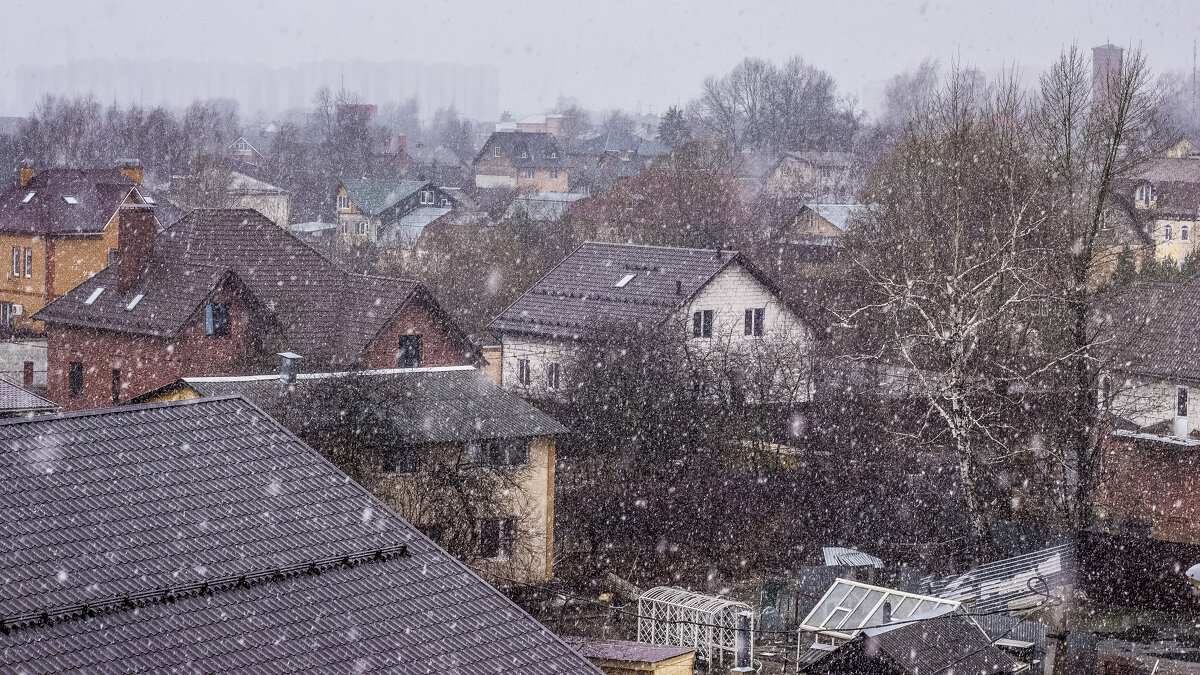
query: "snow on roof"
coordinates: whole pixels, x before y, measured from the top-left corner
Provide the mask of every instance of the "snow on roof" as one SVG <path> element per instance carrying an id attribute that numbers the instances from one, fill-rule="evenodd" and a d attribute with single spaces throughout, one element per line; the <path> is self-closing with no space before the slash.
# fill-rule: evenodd
<path id="1" fill-rule="evenodd" d="M 861 567 L 870 566 L 880 569 L 884 566 L 881 559 L 858 551 L 854 549 L 838 547 L 822 547 L 826 566 L 844 566 Z"/>
<path id="2" fill-rule="evenodd" d="M 830 204 L 808 203 L 805 206 L 816 213 L 839 229 L 845 231 L 849 224 L 850 219 L 862 206 L 858 204 Z"/>
<path id="3" fill-rule="evenodd" d="M 957 577 L 929 583 L 930 592 L 947 599 L 971 602 L 973 610 L 980 613 L 1024 610 L 1042 603 L 1053 589 L 1071 582 L 1076 566 L 1074 552 L 1071 544 L 1064 544 L 984 564 Z"/>

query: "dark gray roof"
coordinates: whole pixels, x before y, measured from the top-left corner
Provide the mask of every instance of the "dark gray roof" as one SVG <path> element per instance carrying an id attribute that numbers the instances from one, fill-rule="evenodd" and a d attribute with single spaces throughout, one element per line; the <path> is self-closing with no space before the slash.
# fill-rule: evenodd
<path id="1" fill-rule="evenodd" d="M 670 152 L 670 148 L 659 141 L 645 139 L 626 131 L 615 131 L 603 133 L 591 138 L 580 140 L 572 150 L 572 154 L 579 154 L 596 157 L 610 153 L 618 153 L 625 151 L 630 154 L 653 158 Z"/>
<path id="2" fill-rule="evenodd" d="M 545 132 L 528 132 L 511 131 L 507 132 L 492 132 L 472 164 L 478 164 L 481 159 L 491 157 L 496 147 L 500 148 L 501 156 L 518 168 L 550 169 L 555 168 L 566 168 L 567 164 L 554 136 Z"/>
<path id="3" fill-rule="evenodd" d="M 115 169 L 55 169 L 35 170 L 32 180 L 23 187 L 14 182 L 0 194 L 0 232 L 51 235 L 101 233 L 121 204 L 133 190 L 139 189 L 139 184 Z M 76 203 L 71 204 L 63 197 L 72 197 Z"/>
<path id="4" fill-rule="evenodd" d="M 644 662 L 653 663 L 696 652 L 693 648 L 628 641 L 568 636 L 564 636 L 563 640 L 580 654 L 590 659 L 606 659 L 633 662 Z"/>
<path id="5" fill-rule="evenodd" d="M 0 378 L 0 414 L 16 414 L 32 412 L 46 412 L 58 410 L 60 406 L 53 402 L 6 380 Z"/>
<path id="6" fill-rule="evenodd" d="M 626 328 L 655 326 L 664 322 L 717 274 L 731 264 L 741 264 L 773 290 L 775 286 L 738 252 L 589 242 L 585 242 L 548 273 L 489 325 L 490 331 L 515 332 L 569 339 L 590 339 L 615 326 Z M 621 288 L 615 285 L 628 274 L 636 275 Z"/>
<path id="7" fill-rule="evenodd" d="M 413 299 L 420 297 L 435 305 L 433 298 L 416 281 L 349 274 L 341 270 L 324 256 L 253 209 L 197 209 L 157 237 L 150 269 L 126 295 L 115 294 L 115 270 L 104 270 L 47 305 L 34 316 L 48 322 L 144 334 L 176 335 L 198 308 L 213 280 L 231 270 L 256 301 L 276 319 L 289 342 L 284 346 L 304 355 L 312 363 L 348 366 L 358 362 L 364 350 L 388 321 Z M 106 289 L 91 306 L 85 302 L 101 285 Z M 124 309 L 138 293 L 145 296 L 132 311 Z M 458 329 L 447 322 L 451 334 Z"/>
<path id="8" fill-rule="evenodd" d="M 314 670 L 341 672 L 362 668 L 403 672 L 524 673 L 598 672 L 546 629 L 253 405 L 238 397 L 119 408 L 0 423 L 0 519 L 5 562 L 0 593 L 0 664 L 33 672 L 156 670 L 287 672 Z"/>
<path id="9" fill-rule="evenodd" d="M 953 673 L 957 675 L 988 675 L 1013 672 L 1018 666 L 1008 655 L 993 645 L 987 635 L 967 617 L 956 614 L 928 617 L 915 622 L 868 629 L 853 640 L 832 651 L 808 649 L 800 660 L 806 665 L 806 672 L 828 675 L 856 675 L 862 672 L 899 672 L 914 675 L 931 675 L 939 673 Z M 879 660 L 892 666 L 885 670 L 878 667 Z"/>
<path id="10" fill-rule="evenodd" d="M 1136 282 L 1109 300 L 1107 307 L 1096 318 L 1097 343 L 1107 360 L 1109 369 L 1118 372 L 1200 381 L 1200 337 L 1191 324 L 1200 309 L 1200 275 L 1182 283 Z"/>
<path id="11" fill-rule="evenodd" d="M 295 397 L 332 378 L 360 379 L 366 381 L 379 396 L 380 401 L 405 435 L 404 442 L 415 444 L 458 442 L 494 438 L 515 438 L 562 434 L 567 431 L 562 425 L 533 406 L 495 384 L 480 371 L 470 366 L 459 366 L 344 373 L 300 374 L 292 385 L 281 382 L 277 375 L 242 377 L 184 378 L 184 382 L 201 396 L 241 394 L 280 419 L 289 419 L 284 413 Z"/>
<path id="12" fill-rule="evenodd" d="M 369 215 L 377 215 L 398 203 L 428 185 L 428 181 L 391 179 L 392 178 L 362 178 L 360 179 L 342 179 L 341 184 L 346 190 L 350 200 L 362 213 Z"/>

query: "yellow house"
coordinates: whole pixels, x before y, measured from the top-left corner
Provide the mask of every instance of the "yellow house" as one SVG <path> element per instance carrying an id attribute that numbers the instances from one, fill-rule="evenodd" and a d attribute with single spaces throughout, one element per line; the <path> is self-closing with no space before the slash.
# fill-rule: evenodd
<path id="1" fill-rule="evenodd" d="M 506 188 L 526 192 L 540 192 L 563 193 L 568 191 L 568 168 L 565 154 L 560 151 L 555 137 L 549 133 L 510 131 L 493 132 L 473 162 L 476 186 L 482 188 Z"/>
<path id="2" fill-rule="evenodd" d="M 1121 182 L 1117 189 L 1123 192 L 1117 197 L 1131 205 L 1137 220 L 1153 244 L 1155 261 L 1161 261 L 1170 258 L 1178 263 L 1196 251 L 1196 228 L 1200 215 L 1200 157 L 1189 154 L 1190 146 L 1185 142 L 1167 156 L 1155 158 L 1139 166 L 1127 180 Z"/>
<path id="3" fill-rule="evenodd" d="M 401 447 L 382 449 L 378 464 L 347 471 L 397 512 L 498 585 L 545 581 L 553 578 L 555 437 L 567 431 L 559 423 L 490 380 L 483 372 L 469 365 L 331 373 L 295 373 L 290 367 L 269 375 L 217 377 L 188 377 L 132 400 L 136 403 L 159 402 L 222 395 L 243 395 L 284 424 L 330 457 L 336 451 L 310 425 L 341 404 L 330 403 L 331 410 L 314 409 L 313 401 L 342 401 L 339 393 L 353 398 L 363 385 L 375 393 L 370 409 L 385 416 Z M 483 488 L 492 493 L 465 505 L 458 495 Z"/>
<path id="4" fill-rule="evenodd" d="M 121 206 L 125 204 L 153 204 L 153 199 L 141 191 L 142 169 L 140 162 L 129 160 L 114 169 L 50 169 L 38 171 L 28 165 L 20 168 L 18 180 L 0 195 L 0 256 L 9 256 L 0 279 L 0 327 L 41 332 L 41 324 L 28 318 L 48 303 L 91 277 L 115 261 L 120 252 Z"/>

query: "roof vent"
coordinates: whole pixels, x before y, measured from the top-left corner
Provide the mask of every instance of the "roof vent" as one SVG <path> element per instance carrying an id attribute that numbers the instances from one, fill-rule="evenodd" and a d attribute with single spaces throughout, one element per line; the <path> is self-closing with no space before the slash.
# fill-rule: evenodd
<path id="1" fill-rule="evenodd" d="M 290 384 L 295 382 L 298 368 L 297 362 L 303 358 L 299 355 L 289 351 L 277 353 L 281 358 L 280 377 L 280 381 L 286 383 Z"/>

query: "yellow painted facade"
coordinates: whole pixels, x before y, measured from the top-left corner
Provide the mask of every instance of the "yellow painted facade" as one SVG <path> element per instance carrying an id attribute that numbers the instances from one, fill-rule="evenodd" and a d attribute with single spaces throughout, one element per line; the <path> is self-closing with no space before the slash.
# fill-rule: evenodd
<path id="1" fill-rule="evenodd" d="M 661 675 L 692 675 L 695 668 L 695 653 L 691 653 L 655 662 L 635 662 L 613 659 L 591 658 L 592 663 L 598 667 L 607 675 L 642 675 L 646 674 Z"/>
<path id="2" fill-rule="evenodd" d="M 1196 249 L 1196 222 L 1191 220 L 1163 220 L 1155 220 L 1155 260 L 1159 261 L 1170 258 L 1179 264 Z"/>

